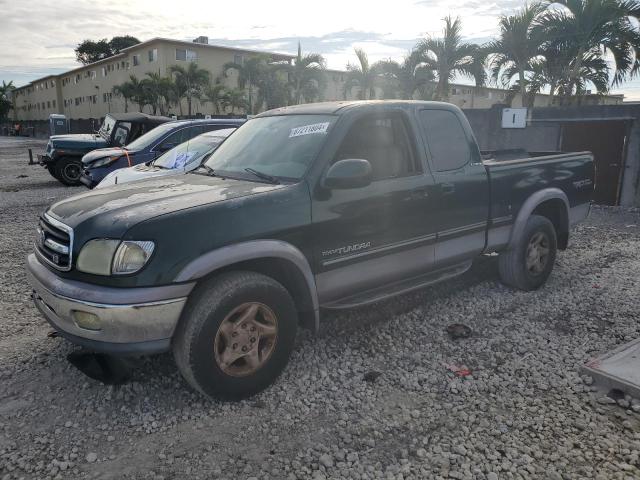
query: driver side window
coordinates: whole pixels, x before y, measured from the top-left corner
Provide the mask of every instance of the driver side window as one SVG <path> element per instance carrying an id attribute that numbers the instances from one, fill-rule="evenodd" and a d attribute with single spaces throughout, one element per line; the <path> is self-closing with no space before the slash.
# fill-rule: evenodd
<path id="1" fill-rule="evenodd" d="M 131 122 L 122 122 L 118 124 L 118 125 L 113 136 L 114 142 L 116 145 L 123 146 L 126 144 L 127 140 L 131 127 Z"/>
<path id="2" fill-rule="evenodd" d="M 348 158 L 365 159 L 371 164 L 373 177 L 373 181 L 415 175 L 422 172 L 409 137 L 405 123 L 399 114 L 391 114 L 389 115 L 369 115 L 354 122 L 339 148 L 333 162 Z"/>

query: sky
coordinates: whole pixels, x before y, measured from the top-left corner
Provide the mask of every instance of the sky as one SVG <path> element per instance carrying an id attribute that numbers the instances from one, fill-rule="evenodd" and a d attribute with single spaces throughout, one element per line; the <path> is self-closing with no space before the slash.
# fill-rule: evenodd
<path id="1" fill-rule="evenodd" d="M 388 58 L 400 60 L 418 40 L 428 35 L 438 37 L 443 27 L 442 19 L 447 15 L 458 16 L 462 19 L 464 39 L 481 44 L 496 35 L 499 15 L 513 13 L 526 2 L 517 0 L 396 0 L 383 2 L 378 0 L 324 0 L 320 2 L 293 0 L 276 0 L 208 1 L 110 0 L 105 2 L 69 0 L 17 2 L 13 0 L 0 0 L 0 82 L 12 80 L 18 87 L 45 75 L 59 73 L 78 66 L 73 50 L 83 39 L 97 39 L 129 34 L 143 41 L 155 37 L 191 40 L 201 35 L 210 37 L 208 43 L 295 54 L 299 40 L 304 51 L 324 54 L 331 69 L 344 69 L 348 62 L 355 62 L 354 47 L 364 48 L 371 62 Z M 611 93 L 624 93 L 627 99 L 640 100 L 640 81 L 632 81 L 613 89 Z"/>

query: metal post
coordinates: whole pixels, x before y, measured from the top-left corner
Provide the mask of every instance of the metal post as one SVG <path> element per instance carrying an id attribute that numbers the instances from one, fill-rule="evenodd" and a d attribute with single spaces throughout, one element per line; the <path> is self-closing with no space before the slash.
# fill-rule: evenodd
<path id="1" fill-rule="evenodd" d="M 33 158 L 33 154 L 32 149 L 28 149 L 29 159 L 29 165 L 33 165 L 34 163 Z"/>

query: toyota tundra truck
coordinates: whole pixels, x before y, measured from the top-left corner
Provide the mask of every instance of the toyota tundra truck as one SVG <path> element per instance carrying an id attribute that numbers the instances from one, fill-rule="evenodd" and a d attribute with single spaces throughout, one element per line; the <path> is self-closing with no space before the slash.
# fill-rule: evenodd
<path id="1" fill-rule="evenodd" d="M 506 285 L 529 292 L 542 286 L 552 272 L 558 250 L 567 249 L 571 226 L 588 216 L 594 185 L 593 159 L 591 153 L 526 153 L 520 158 L 501 158 L 500 152 L 481 152 L 462 110 L 447 103 L 412 101 L 369 101 L 309 104 L 267 111 L 246 122 L 194 172 L 178 177 L 157 178 L 87 192 L 52 204 L 39 219 L 34 251 L 26 261 L 36 307 L 59 334 L 74 343 L 95 351 L 139 355 L 170 351 L 187 383 L 208 396 L 239 398 L 253 394 L 272 384 L 287 363 L 299 325 L 318 330 L 323 310 L 356 308 L 463 274 L 479 255 L 497 253 L 500 278 Z"/>

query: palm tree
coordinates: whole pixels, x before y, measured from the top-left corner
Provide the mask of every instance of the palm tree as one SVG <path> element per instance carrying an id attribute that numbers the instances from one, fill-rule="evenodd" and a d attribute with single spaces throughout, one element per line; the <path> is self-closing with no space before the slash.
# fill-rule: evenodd
<path id="1" fill-rule="evenodd" d="M 459 75 L 474 78 L 477 86 L 485 84 L 486 74 L 483 68 L 479 68 L 484 64 L 483 49 L 477 45 L 463 42 L 461 32 L 462 25 L 460 19 L 448 16 L 444 19 L 445 23 L 442 38 L 426 38 L 418 43 L 417 49 L 425 66 L 435 72 L 438 80 L 436 92 L 436 100 L 447 100 L 449 96 L 449 82 Z"/>
<path id="2" fill-rule="evenodd" d="M 389 88 L 396 89 L 400 98 L 405 99 L 413 99 L 417 90 L 421 99 L 431 99 L 433 95 L 431 86 L 435 77 L 433 73 L 422 61 L 421 52 L 415 49 L 405 57 L 401 63 L 391 59 L 382 60 L 373 65 L 373 69 L 378 72 Z M 391 95 L 385 95 L 386 98 Z"/>
<path id="3" fill-rule="evenodd" d="M 112 93 L 117 96 L 122 97 L 124 101 L 124 110 L 126 114 L 128 111 L 128 105 L 131 98 L 132 94 L 126 81 L 124 83 L 117 85 L 113 86 Z"/>
<path id="4" fill-rule="evenodd" d="M 166 114 L 173 97 L 173 81 L 171 78 L 162 76 L 158 73 L 154 72 L 147 72 L 145 76 L 149 77 L 144 79 L 141 82 L 145 98 L 149 105 L 151 105 L 154 116 L 159 110 L 162 115 Z"/>
<path id="5" fill-rule="evenodd" d="M 201 68 L 194 62 L 190 62 L 186 68 L 179 65 L 172 65 L 169 69 L 170 74 L 174 77 L 178 92 L 180 93 L 179 99 L 186 98 L 188 110 L 188 116 L 192 116 L 192 103 L 194 98 L 199 98 L 202 92 L 202 88 L 208 84 L 210 79 L 210 73 L 206 70 Z"/>
<path id="6" fill-rule="evenodd" d="M 203 96 L 202 101 L 205 103 L 211 103 L 213 107 L 216 114 L 220 114 L 221 111 L 224 107 L 224 103 L 227 97 L 226 87 L 220 83 L 213 84 L 209 83 L 211 84 L 206 85 L 203 91 Z"/>
<path id="7" fill-rule="evenodd" d="M 561 8 L 549 8 L 540 18 L 541 30 L 547 38 L 564 49 L 575 52 L 575 59 L 568 71 L 569 88 L 576 91 L 581 81 L 580 77 L 584 62 L 591 62 L 607 53 L 612 59 L 613 80 L 611 85 L 619 85 L 625 78 L 635 76 L 640 69 L 640 34 L 632 19 L 640 17 L 640 4 L 633 0 L 547 0 L 547 6 Z"/>
<path id="8" fill-rule="evenodd" d="M 292 64 L 282 64 L 288 74 L 293 94 L 293 104 L 300 104 L 303 99 L 306 101 L 313 101 L 319 97 L 321 92 L 326 84 L 326 79 L 324 71 L 326 67 L 326 62 L 323 56 L 315 53 L 311 53 L 303 55 L 300 42 L 298 44 L 298 50 L 297 55 Z"/>
<path id="9" fill-rule="evenodd" d="M 13 103 L 9 95 L 11 91 L 15 89 L 13 81 L 9 81 L 8 83 L 3 80 L 0 86 L 0 120 L 4 119 L 8 114 L 8 113 L 13 107 Z"/>
<path id="10" fill-rule="evenodd" d="M 358 59 L 358 64 L 347 64 L 347 75 L 344 87 L 345 96 L 352 91 L 353 87 L 359 87 L 358 99 L 365 100 L 375 97 L 374 83 L 376 77 L 376 73 L 370 66 L 367 54 L 363 49 L 355 48 L 355 53 Z"/>
<path id="11" fill-rule="evenodd" d="M 248 88 L 249 99 L 248 104 L 250 113 L 253 113 L 253 91 L 256 86 L 262 82 L 264 78 L 268 73 L 268 67 L 271 57 L 263 54 L 259 54 L 246 59 L 242 64 L 231 62 L 227 62 L 223 67 L 223 74 L 226 78 L 230 70 L 234 70 L 238 72 L 238 87 L 242 89 Z"/>
<path id="12" fill-rule="evenodd" d="M 514 15 L 500 17 L 499 24 L 500 31 L 499 38 L 489 44 L 488 48 L 492 55 L 491 63 L 493 78 L 506 86 L 510 85 L 515 75 L 519 86 L 523 105 L 527 105 L 529 101 L 527 94 L 527 72 L 533 60 L 540 55 L 540 50 L 543 40 L 538 27 L 538 18 L 543 11 L 545 7 L 537 2 L 526 6 Z"/>
<path id="13" fill-rule="evenodd" d="M 241 88 L 235 88 L 231 89 L 228 89 L 225 95 L 223 102 L 224 108 L 231 108 L 231 113 L 235 113 L 236 108 L 240 111 L 246 110 L 248 107 L 248 103 L 246 97 L 246 92 Z"/>

